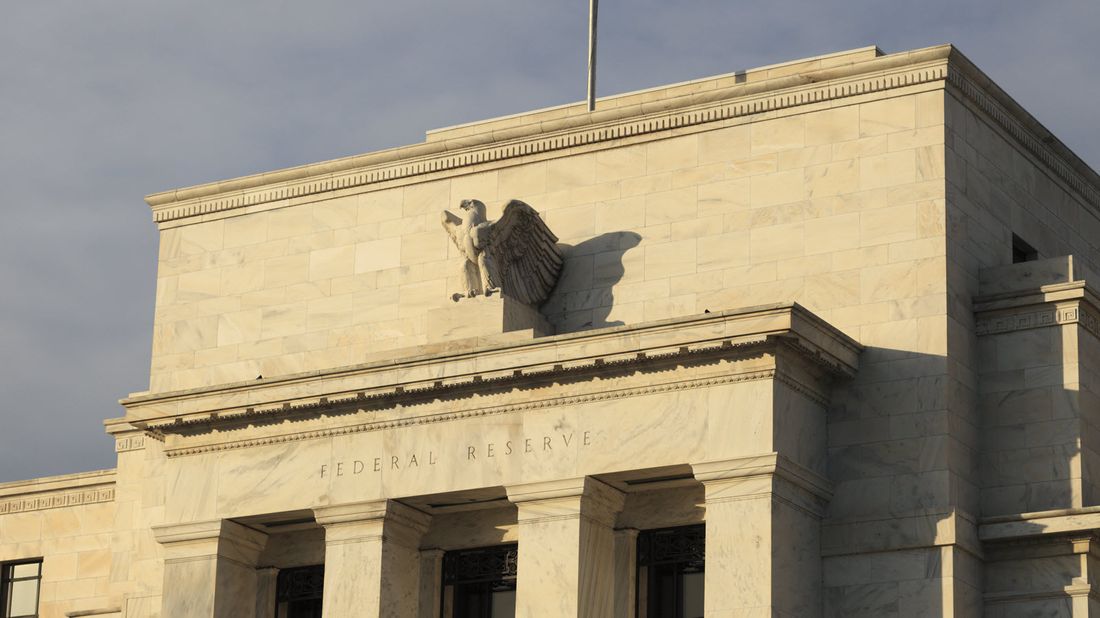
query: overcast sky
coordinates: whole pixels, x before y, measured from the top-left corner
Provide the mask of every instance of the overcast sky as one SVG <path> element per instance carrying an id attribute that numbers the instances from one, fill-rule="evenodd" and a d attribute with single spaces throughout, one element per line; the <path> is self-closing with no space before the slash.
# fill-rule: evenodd
<path id="1" fill-rule="evenodd" d="M 0 26 L 0 375 L 0 482 L 114 466 L 113 444 L 103 434 L 102 419 L 123 415 L 118 399 L 147 386 L 157 246 L 156 230 L 142 196 L 163 190 L 418 142 L 428 129 L 582 100 L 585 90 L 587 0 L 336 1 L 226 0 L 41 0 L 6 3 Z M 1095 109 L 1100 96 L 1100 2 L 1093 0 L 1039 2 L 1008 0 L 853 1 L 602 0 L 598 92 L 605 95 L 876 44 L 888 53 L 952 42 L 1092 166 L 1100 166 L 1100 126 Z"/>

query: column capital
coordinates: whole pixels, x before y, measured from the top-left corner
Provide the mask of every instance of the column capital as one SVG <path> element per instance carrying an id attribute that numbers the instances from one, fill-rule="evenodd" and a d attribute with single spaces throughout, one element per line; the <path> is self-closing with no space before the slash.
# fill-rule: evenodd
<path id="1" fill-rule="evenodd" d="M 416 509 L 394 500 L 375 500 L 313 508 L 317 523 L 325 527 L 327 540 L 380 539 L 384 538 L 415 547 L 423 533 L 427 531 L 431 521 L 431 516 Z"/>
<path id="2" fill-rule="evenodd" d="M 588 476 L 506 486 L 507 498 L 518 507 L 518 523 L 522 524 L 536 521 L 583 516 L 611 527 L 625 503 L 625 497 L 622 492 L 592 477 Z"/>
<path id="3" fill-rule="evenodd" d="M 832 497 L 832 485 L 826 478 L 778 453 L 768 453 L 755 456 L 725 460 L 690 463 L 694 475 L 705 487 L 707 503 L 742 499 L 767 495 L 776 496 L 804 509 L 819 517 L 823 514 L 823 507 Z"/>
<path id="4" fill-rule="evenodd" d="M 152 526 L 155 539 L 166 548 L 166 560 L 175 560 L 205 557 L 220 557 L 227 558 L 246 564 L 254 564 L 266 544 L 267 534 L 227 519 L 203 521 Z"/>
<path id="5" fill-rule="evenodd" d="M 777 476 L 797 485 L 819 497 L 828 500 L 832 495 L 832 484 L 826 478 L 778 453 L 769 453 L 760 455 L 734 459 L 691 463 L 694 477 L 705 485 L 714 482 L 722 482 L 762 476 Z"/>

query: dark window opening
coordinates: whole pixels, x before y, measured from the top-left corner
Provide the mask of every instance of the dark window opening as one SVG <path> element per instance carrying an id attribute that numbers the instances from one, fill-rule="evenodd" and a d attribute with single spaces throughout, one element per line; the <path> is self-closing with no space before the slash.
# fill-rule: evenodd
<path id="1" fill-rule="evenodd" d="M 38 610 L 41 579 L 41 560 L 0 563 L 0 615 L 4 618 L 35 618 L 39 615 Z"/>
<path id="2" fill-rule="evenodd" d="M 1038 260 L 1039 256 L 1038 251 L 1017 235 L 1013 233 L 1012 238 L 1013 264 Z"/>
<path id="3" fill-rule="evenodd" d="M 318 565 L 279 570 L 276 589 L 276 618 L 322 618 L 322 606 L 324 575 L 324 565 Z"/>
<path id="4" fill-rule="evenodd" d="M 446 552 L 443 561 L 443 579 L 442 618 L 515 618 L 515 610 L 518 545 L 511 544 L 491 547 Z"/>
<path id="5" fill-rule="evenodd" d="M 637 614 L 639 618 L 703 618 L 704 604 L 705 524 L 645 531 L 639 534 L 637 545 Z"/>

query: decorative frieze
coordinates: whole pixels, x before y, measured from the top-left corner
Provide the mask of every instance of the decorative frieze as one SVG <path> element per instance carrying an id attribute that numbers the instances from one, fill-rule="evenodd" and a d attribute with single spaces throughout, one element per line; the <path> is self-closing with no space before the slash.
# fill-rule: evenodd
<path id="1" fill-rule="evenodd" d="M 145 439 L 144 435 L 136 434 L 137 435 L 132 435 L 121 437 L 116 440 L 116 452 L 119 453 L 142 449 L 144 448 Z"/>
<path id="2" fill-rule="evenodd" d="M 1089 309 L 1081 305 L 1070 306 L 1049 306 L 1042 309 L 1019 313 L 1003 314 L 986 317 L 979 317 L 976 321 L 976 333 L 980 336 L 1076 323 L 1094 335 L 1100 338 L 1100 318 Z"/>
<path id="3" fill-rule="evenodd" d="M 102 486 L 71 491 L 52 492 L 20 497 L 13 499 L 0 500 L 0 515 L 10 514 L 99 503 L 110 502 L 114 500 L 115 490 L 113 486 Z"/>
<path id="4" fill-rule="evenodd" d="M 776 378 L 776 370 L 769 369 L 758 371 L 628 389 L 623 389 L 566 397 L 548 399 L 501 406 L 494 406 L 464 411 L 390 420 L 316 430 L 187 448 L 166 449 L 165 455 L 170 458 L 273 444 L 292 442 L 308 439 L 322 438 L 458 420 L 491 416 L 530 410 L 575 405 L 597 401 L 603 401 L 635 396 L 679 391 L 747 381 L 771 379 Z M 176 424 L 157 428 L 168 433 Z M 334 405 L 341 402 L 330 402 L 326 400 L 324 405 Z"/>

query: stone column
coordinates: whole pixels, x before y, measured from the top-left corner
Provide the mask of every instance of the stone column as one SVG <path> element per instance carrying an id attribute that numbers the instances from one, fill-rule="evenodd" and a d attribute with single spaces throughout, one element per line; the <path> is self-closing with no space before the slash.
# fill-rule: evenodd
<path id="1" fill-rule="evenodd" d="M 257 561 L 267 539 L 265 534 L 226 519 L 153 527 L 156 540 L 165 547 L 164 580 L 161 616 L 187 616 L 191 618 L 252 618 L 256 616 L 256 604 L 258 588 Z"/>
<path id="2" fill-rule="evenodd" d="M 419 618 L 439 618 L 441 614 L 441 595 L 442 567 L 444 550 L 435 548 L 422 550 L 420 554 L 420 601 Z"/>
<path id="3" fill-rule="evenodd" d="M 622 509 L 624 500 L 621 492 L 593 478 L 584 477 L 507 487 L 508 497 L 518 508 L 519 540 L 516 615 L 528 618 L 560 618 L 568 616 L 583 618 L 605 618 L 613 613 L 615 552 L 613 527 L 616 514 Z"/>
<path id="4" fill-rule="evenodd" d="M 430 515 L 391 500 L 381 500 L 314 509 L 317 522 L 324 526 L 326 543 L 323 615 L 327 618 L 344 618 L 348 616 L 363 618 L 417 618 L 420 570 L 418 542 L 430 523 Z"/>
<path id="5" fill-rule="evenodd" d="M 704 484 L 706 506 L 705 616 L 822 616 L 820 522 L 824 503 L 830 495 L 826 480 L 777 454 L 734 460 L 692 464 L 695 477 Z"/>
<path id="6" fill-rule="evenodd" d="M 614 618 L 635 618 L 636 614 L 637 569 L 637 539 L 639 531 L 633 528 L 615 529 L 614 545 L 615 549 Z"/>

